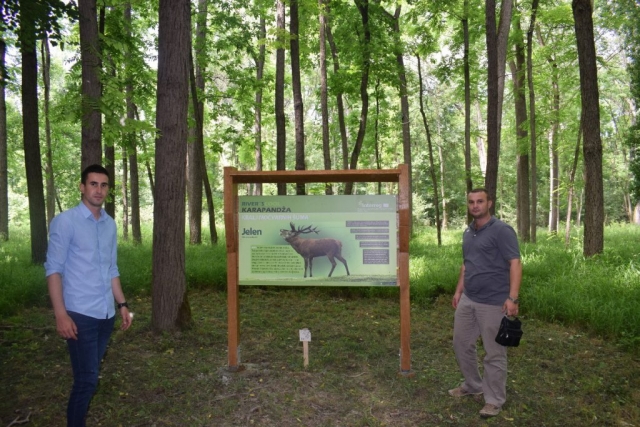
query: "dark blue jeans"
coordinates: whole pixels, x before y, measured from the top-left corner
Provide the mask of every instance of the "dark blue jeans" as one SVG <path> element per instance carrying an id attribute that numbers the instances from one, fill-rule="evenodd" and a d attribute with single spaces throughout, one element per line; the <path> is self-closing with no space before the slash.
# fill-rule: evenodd
<path id="1" fill-rule="evenodd" d="M 106 351 L 115 321 L 115 316 L 109 319 L 98 319 L 73 312 L 67 312 L 77 326 L 77 340 L 69 339 L 67 341 L 73 371 L 74 381 L 67 408 L 67 427 L 84 427 L 86 415 L 92 398 L 97 388 L 100 363 Z"/>

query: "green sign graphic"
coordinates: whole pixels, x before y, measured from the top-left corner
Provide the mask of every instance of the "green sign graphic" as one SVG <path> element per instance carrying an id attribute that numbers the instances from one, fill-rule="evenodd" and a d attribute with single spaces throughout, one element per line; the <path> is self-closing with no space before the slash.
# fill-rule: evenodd
<path id="1" fill-rule="evenodd" d="M 396 196 L 390 195 L 354 196 L 239 196 L 239 285 L 323 286 L 397 286 L 397 205 Z"/>

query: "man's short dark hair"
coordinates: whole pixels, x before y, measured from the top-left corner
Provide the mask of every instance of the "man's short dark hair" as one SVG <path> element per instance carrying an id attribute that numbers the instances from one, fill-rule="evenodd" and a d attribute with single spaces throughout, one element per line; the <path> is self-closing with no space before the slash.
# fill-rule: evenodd
<path id="1" fill-rule="evenodd" d="M 88 174 L 92 173 L 96 173 L 106 175 L 110 182 L 110 177 L 108 172 L 107 169 L 102 166 L 98 164 L 93 164 L 88 166 L 82 171 L 81 178 L 81 183 L 86 185 L 86 181 Z"/>
<path id="2" fill-rule="evenodd" d="M 482 187 L 478 187 L 473 189 L 469 192 L 469 194 L 474 193 L 478 193 L 483 192 L 486 194 L 487 198 L 488 201 L 493 199 L 489 193 L 486 188 Z"/>

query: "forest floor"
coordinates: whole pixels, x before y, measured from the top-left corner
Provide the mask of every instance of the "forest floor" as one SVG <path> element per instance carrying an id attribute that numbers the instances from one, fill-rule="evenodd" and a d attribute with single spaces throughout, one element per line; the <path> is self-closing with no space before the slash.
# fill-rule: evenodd
<path id="1" fill-rule="evenodd" d="M 245 370 L 234 373 L 227 369 L 226 293 L 196 290 L 189 295 L 194 324 L 190 330 L 174 334 L 154 334 L 151 330 L 151 299 L 142 297 L 129 302 L 135 317 L 130 331 L 115 331 L 102 367 L 100 385 L 89 412 L 87 426 L 280 426 L 538 426 L 640 426 L 640 356 L 620 350 L 616 345 L 575 328 L 543 322 L 526 315 L 526 301 L 521 308 L 524 334 L 520 347 L 509 349 L 508 400 L 499 416 L 485 420 L 478 416 L 483 403 L 472 398 L 453 399 L 447 392 L 461 381 L 451 345 L 453 314 L 449 296 L 411 307 L 411 342 L 412 376 L 399 376 L 399 298 L 354 296 L 346 289 L 282 289 L 242 288 L 240 294 L 240 360 Z M 55 323 L 50 309 L 29 309 L 0 323 L 0 426 L 64 426 L 66 402 L 72 379 L 65 342 L 55 334 Z M 299 329 L 310 329 L 309 366 L 304 368 Z"/>

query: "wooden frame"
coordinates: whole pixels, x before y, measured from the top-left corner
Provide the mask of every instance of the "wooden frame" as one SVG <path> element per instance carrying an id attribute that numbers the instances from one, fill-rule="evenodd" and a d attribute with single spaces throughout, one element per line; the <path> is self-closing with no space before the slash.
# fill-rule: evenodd
<path id="1" fill-rule="evenodd" d="M 400 164 L 397 169 L 379 170 L 341 170 L 287 171 L 240 171 L 232 167 L 224 167 L 224 215 L 226 238 L 227 261 L 228 319 L 228 368 L 232 371 L 242 370 L 238 356 L 240 319 L 239 321 L 238 246 L 238 184 L 255 183 L 300 183 L 353 182 L 398 182 L 398 271 L 397 276 L 400 295 L 400 375 L 411 376 L 410 333 L 410 296 L 409 273 L 409 246 L 411 213 L 409 207 L 410 190 L 409 186 L 408 165 Z"/>

